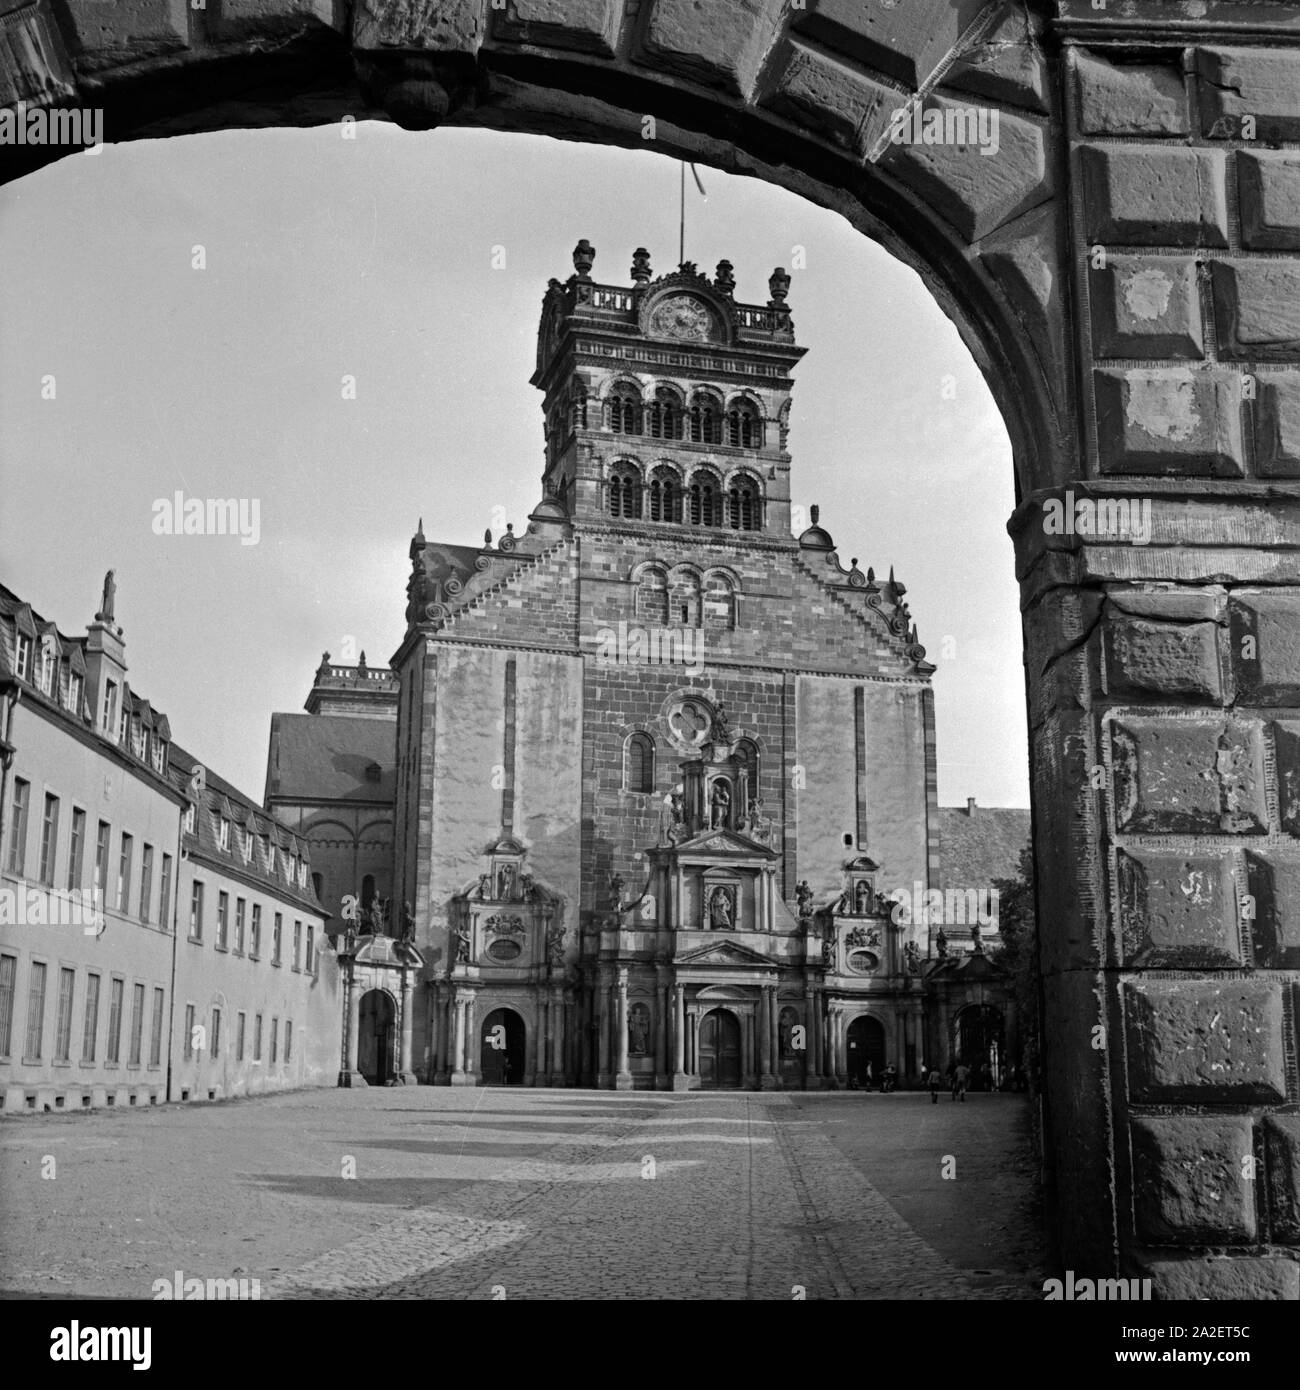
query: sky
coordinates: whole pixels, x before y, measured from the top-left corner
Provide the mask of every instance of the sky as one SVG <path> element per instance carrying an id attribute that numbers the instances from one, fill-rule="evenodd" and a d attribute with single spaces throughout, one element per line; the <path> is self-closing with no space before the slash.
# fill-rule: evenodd
<path id="1" fill-rule="evenodd" d="M 647 246 L 657 275 L 677 266 L 679 164 L 661 155 L 483 130 L 405 131 L 364 121 L 344 140 L 341 128 L 223 132 L 78 152 L 0 192 L 0 580 L 69 633 L 81 633 L 98 606 L 104 571 L 114 568 L 131 688 L 169 716 L 176 741 L 256 799 L 262 798 L 271 712 L 301 710 L 321 655 L 385 665 L 403 637 L 408 543 L 420 517 L 429 538 L 480 545 L 485 527 L 524 529 L 541 492 L 542 396 L 528 384 L 546 281 L 572 274 L 571 249 L 584 236 L 597 248 L 593 279 L 628 285 L 632 249 Z M 789 440 L 795 505 L 817 503 L 842 559 L 896 573 L 934 665 L 940 804 L 1028 805 L 1024 686 L 1012 545 L 1004 527 L 1015 503 L 1010 444 L 991 394 L 957 332 L 915 273 L 835 215 L 773 185 L 700 167 L 704 199 L 687 179 L 686 256 L 710 274 L 720 258 L 733 261 L 739 301 L 765 303 L 771 269 L 786 266 L 797 340 L 810 350 L 797 369 Z M 183 495 L 257 500 L 258 543 L 234 536 L 155 535 L 156 504 Z"/>

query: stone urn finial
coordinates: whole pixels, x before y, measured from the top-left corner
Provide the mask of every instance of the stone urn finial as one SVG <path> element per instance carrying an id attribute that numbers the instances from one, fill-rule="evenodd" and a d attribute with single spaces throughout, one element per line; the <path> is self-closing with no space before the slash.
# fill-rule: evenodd
<path id="1" fill-rule="evenodd" d="M 734 267 L 730 261 L 723 259 L 718 262 L 715 274 L 714 287 L 725 295 L 731 296 L 734 292 L 735 286 Z"/>
<path id="2" fill-rule="evenodd" d="M 791 281 L 790 275 L 781 267 L 777 267 L 769 279 L 769 290 L 771 297 L 768 307 L 773 308 L 786 308 L 785 302 Z"/>
<path id="3" fill-rule="evenodd" d="M 595 248 L 584 238 L 579 241 L 573 252 L 573 263 L 579 279 L 584 280 L 590 280 L 590 273 L 596 253 Z"/>
<path id="4" fill-rule="evenodd" d="M 638 287 L 642 287 L 649 283 L 653 274 L 650 262 L 650 254 L 646 248 L 639 246 L 633 253 L 630 275 L 633 281 Z"/>

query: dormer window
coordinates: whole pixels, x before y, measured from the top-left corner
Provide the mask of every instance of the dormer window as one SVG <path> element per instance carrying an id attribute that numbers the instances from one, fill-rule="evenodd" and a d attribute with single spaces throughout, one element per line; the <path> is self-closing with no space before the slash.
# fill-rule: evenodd
<path id="1" fill-rule="evenodd" d="M 133 755 L 142 760 L 146 757 L 146 735 L 140 720 L 137 716 L 131 720 L 131 744 Z"/>
<path id="2" fill-rule="evenodd" d="M 162 775 L 166 766 L 166 756 L 167 748 L 166 741 L 154 736 L 151 752 L 151 760 L 154 771 L 160 775 Z"/>
<path id="3" fill-rule="evenodd" d="M 30 680 L 32 667 L 32 642 L 30 638 L 19 633 L 16 640 L 16 675 L 23 680 Z"/>
<path id="4" fill-rule="evenodd" d="M 192 834 L 195 832 L 196 820 L 196 809 L 194 804 L 190 803 L 186 809 L 183 822 L 185 833 Z"/>
<path id="5" fill-rule="evenodd" d="M 229 820 L 224 817 L 219 817 L 218 842 L 219 848 L 223 851 L 228 851 L 230 847 L 230 837 L 231 825 Z"/>
<path id="6" fill-rule="evenodd" d="M 248 865 L 251 861 L 253 846 L 253 834 L 247 830 L 243 830 L 241 837 L 241 847 L 243 862 Z"/>
<path id="7" fill-rule="evenodd" d="M 106 737 L 111 735 L 116 707 L 117 687 L 115 682 L 110 679 L 105 681 L 101 714 L 101 731 Z"/>
<path id="8" fill-rule="evenodd" d="M 308 881 L 308 866 L 305 859 L 299 861 L 298 876 L 298 881 L 299 887 L 305 889 Z"/>
<path id="9" fill-rule="evenodd" d="M 52 693 L 56 663 L 52 642 L 47 638 L 42 646 L 39 665 L 38 687 L 47 697 Z"/>
<path id="10" fill-rule="evenodd" d="M 66 708 L 75 715 L 80 715 L 83 695 L 83 678 L 79 673 L 69 672 L 68 689 Z"/>
<path id="11" fill-rule="evenodd" d="M 120 746 L 125 743 L 127 737 L 129 717 L 125 699 L 123 702 L 117 729 L 117 742 Z"/>

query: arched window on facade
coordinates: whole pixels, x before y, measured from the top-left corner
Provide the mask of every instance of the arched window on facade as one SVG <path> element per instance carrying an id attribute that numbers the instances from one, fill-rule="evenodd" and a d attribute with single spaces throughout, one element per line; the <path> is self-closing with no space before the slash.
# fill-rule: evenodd
<path id="1" fill-rule="evenodd" d="M 641 473 L 635 465 L 627 462 L 619 462 L 612 467 L 609 488 L 609 514 L 613 517 L 639 519 L 642 514 Z"/>
<path id="2" fill-rule="evenodd" d="M 615 433 L 630 434 L 638 434 L 642 433 L 641 414 L 641 398 L 632 386 L 620 385 L 614 389 L 607 403 L 607 417 L 609 429 Z"/>
<path id="3" fill-rule="evenodd" d="M 722 412 L 719 404 L 714 398 L 703 393 L 699 393 L 692 398 L 689 414 L 689 436 L 692 442 L 711 444 L 720 444 L 722 440 Z"/>
<path id="4" fill-rule="evenodd" d="M 762 448 L 762 425 L 756 410 L 751 402 L 741 399 L 732 402 L 727 414 L 727 442 L 731 447 L 752 448 Z"/>
<path id="5" fill-rule="evenodd" d="M 375 880 L 373 875 L 366 874 L 362 880 L 361 901 L 361 907 L 368 910 L 373 902 L 375 895 Z"/>
<path id="6" fill-rule="evenodd" d="M 676 625 L 695 627 L 700 625 L 701 603 L 700 585 L 696 575 L 687 572 L 674 576 L 669 605 L 671 622 Z"/>
<path id="7" fill-rule="evenodd" d="M 714 526 L 722 525 L 721 490 L 717 477 L 706 470 L 698 470 L 692 477 L 689 493 L 689 521 L 691 525 Z"/>
<path id="8" fill-rule="evenodd" d="M 704 597 L 704 613 L 706 626 L 719 629 L 732 629 L 735 625 L 735 596 L 733 584 L 727 576 L 719 574 L 710 575 L 706 583 Z"/>
<path id="9" fill-rule="evenodd" d="M 758 796 L 759 760 L 759 750 L 753 739 L 743 738 L 736 744 L 735 755 L 741 767 L 745 770 L 749 793 L 751 800 Z"/>
<path id="10" fill-rule="evenodd" d="M 654 744 L 649 735 L 638 731 L 627 738 L 624 750 L 624 790 L 648 794 L 654 790 Z"/>
<path id="11" fill-rule="evenodd" d="M 636 606 L 638 619 L 646 624 L 666 625 L 668 620 L 668 590 L 666 576 L 662 570 L 652 568 L 643 572 L 639 581 Z"/>
<path id="12" fill-rule="evenodd" d="M 649 421 L 649 432 L 652 437 L 674 440 L 680 439 L 682 434 L 684 410 L 681 399 L 672 391 L 666 388 L 658 388 L 648 409 Z"/>
<path id="13" fill-rule="evenodd" d="M 682 486 L 680 477 L 674 469 L 666 465 L 660 465 L 652 470 L 649 487 L 649 519 L 653 521 L 680 522 L 682 514 Z"/>
<path id="14" fill-rule="evenodd" d="M 728 511 L 727 524 L 733 529 L 752 531 L 760 529 L 761 521 L 761 509 L 758 489 L 753 479 L 743 476 L 734 479 L 728 493 Z"/>

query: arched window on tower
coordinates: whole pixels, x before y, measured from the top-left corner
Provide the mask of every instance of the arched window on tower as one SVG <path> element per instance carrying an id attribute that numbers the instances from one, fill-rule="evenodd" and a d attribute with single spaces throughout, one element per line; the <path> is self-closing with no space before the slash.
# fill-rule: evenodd
<path id="1" fill-rule="evenodd" d="M 630 434 L 638 434 L 642 433 L 641 410 L 641 401 L 639 393 L 630 385 L 618 385 L 607 401 L 607 416 L 609 429 L 615 433 Z"/>
<path id="2" fill-rule="evenodd" d="M 666 574 L 661 570 L 652 568 L 644 571 L 640 577 L 637 595 L 637 618 L 642 622 L 653 625 L 666 625 L 668 620 L 668 591 Z"/>
<path id="3" fill-rule="evenodd" d="M 689 524 L 709 527 L 722 525 L 720 484 L 716 476 L 707 470 L 697 470 L 692 476 L 689 492 Z"/>
<path id="4" fill-rule="evenodd" d="M 718 401 L 705 393 L 701 392 L 693 396 L 689 413 L 689 436 L 692 442 L 711 444 L 720 444 L 722 440 L 722 413 Z"/>
<path id="5" fill-rule="evenodd" d="M 745 770 L 751 800 L 758 796 L 759 760 L 758 748 L 752 739 L 742 738 L 735 747 L 735 755 L 741 768 Z"/>
<path id="6" fill-rule="evenodd" d="M 681 439 L 682 434 L 684 409 L 680 397 L 669 388 L 658 388 L 648 409 L 649 419 L 649 431 L 652 437 L 673 440 Z"/>
<path id="7" fill-rule="evenodd" d="M 680 477 L 674 469 L 667 465 L 659 465 L 652 470 L 649 487 L 649 520 L 680 523 L 682 516 L 682 486 Z"/>
<path id="8" fill-rule="evenodd" d="M 689 572 L 683 572 L 674 576 L 669 604 L 670 620 L 674 625 L 693 627 L 700 626 L 701 598 L 699 580 L 695 575 Z"/>
<path id="9" fill-rule="evenodd" d="M 654 791 L 654 743 L 648 734 L 637 732 L 627 738 L 624 749 L 624 769 L 623 786 L 626 791 L 648 793 Z"/>
<path id="10" fill-rule="evenodd" d="M 735 597 L 733 584 L 727 576 L 720 574 L 713 574 L 707 578 L 704 595 L 704 608 L 705 622 L 708 627 L 719 629 L 732 629 L 735 625 Z"/>
<path id="11" fill-rule="evenodd" d="M 373 875 L 366 874 L 362 880 L 361 907 L 368 911 L 372 904 L 375 896 L 375 880 Z"/>
<path id="12" fill-rule="evenodd" d="M 570 398 L 570 420 L 572 429 L 588 428 L 588 401 L 585 386 L 581 381 L 575 381 L 571 387 Z"/>
<path id="13" fill-rule="evenodd" d="M 752 403 L 743 399 L 733 401 L 727 413 L 727 442 L 731 447 L 752 448 L 762 448 L 762 424 Z"/>
<path id="14" fill-rule="evenodd" d="M 727 524 L 733 529 L 752 531 L 760 529 L 761 521 L 761 509 L 758 489 L 753 479 L 742 475 L 734 479 L 728 493 L 728 511 Z"/>
<path id="15" fill-rule="evenodd" d="M 619 462 L 612 467 L 609 488 L 609 514 L 613 517 L 629 519 L 640 519 L 642 514 L 642 495 L 640 470 L 630 462 Z"/>

